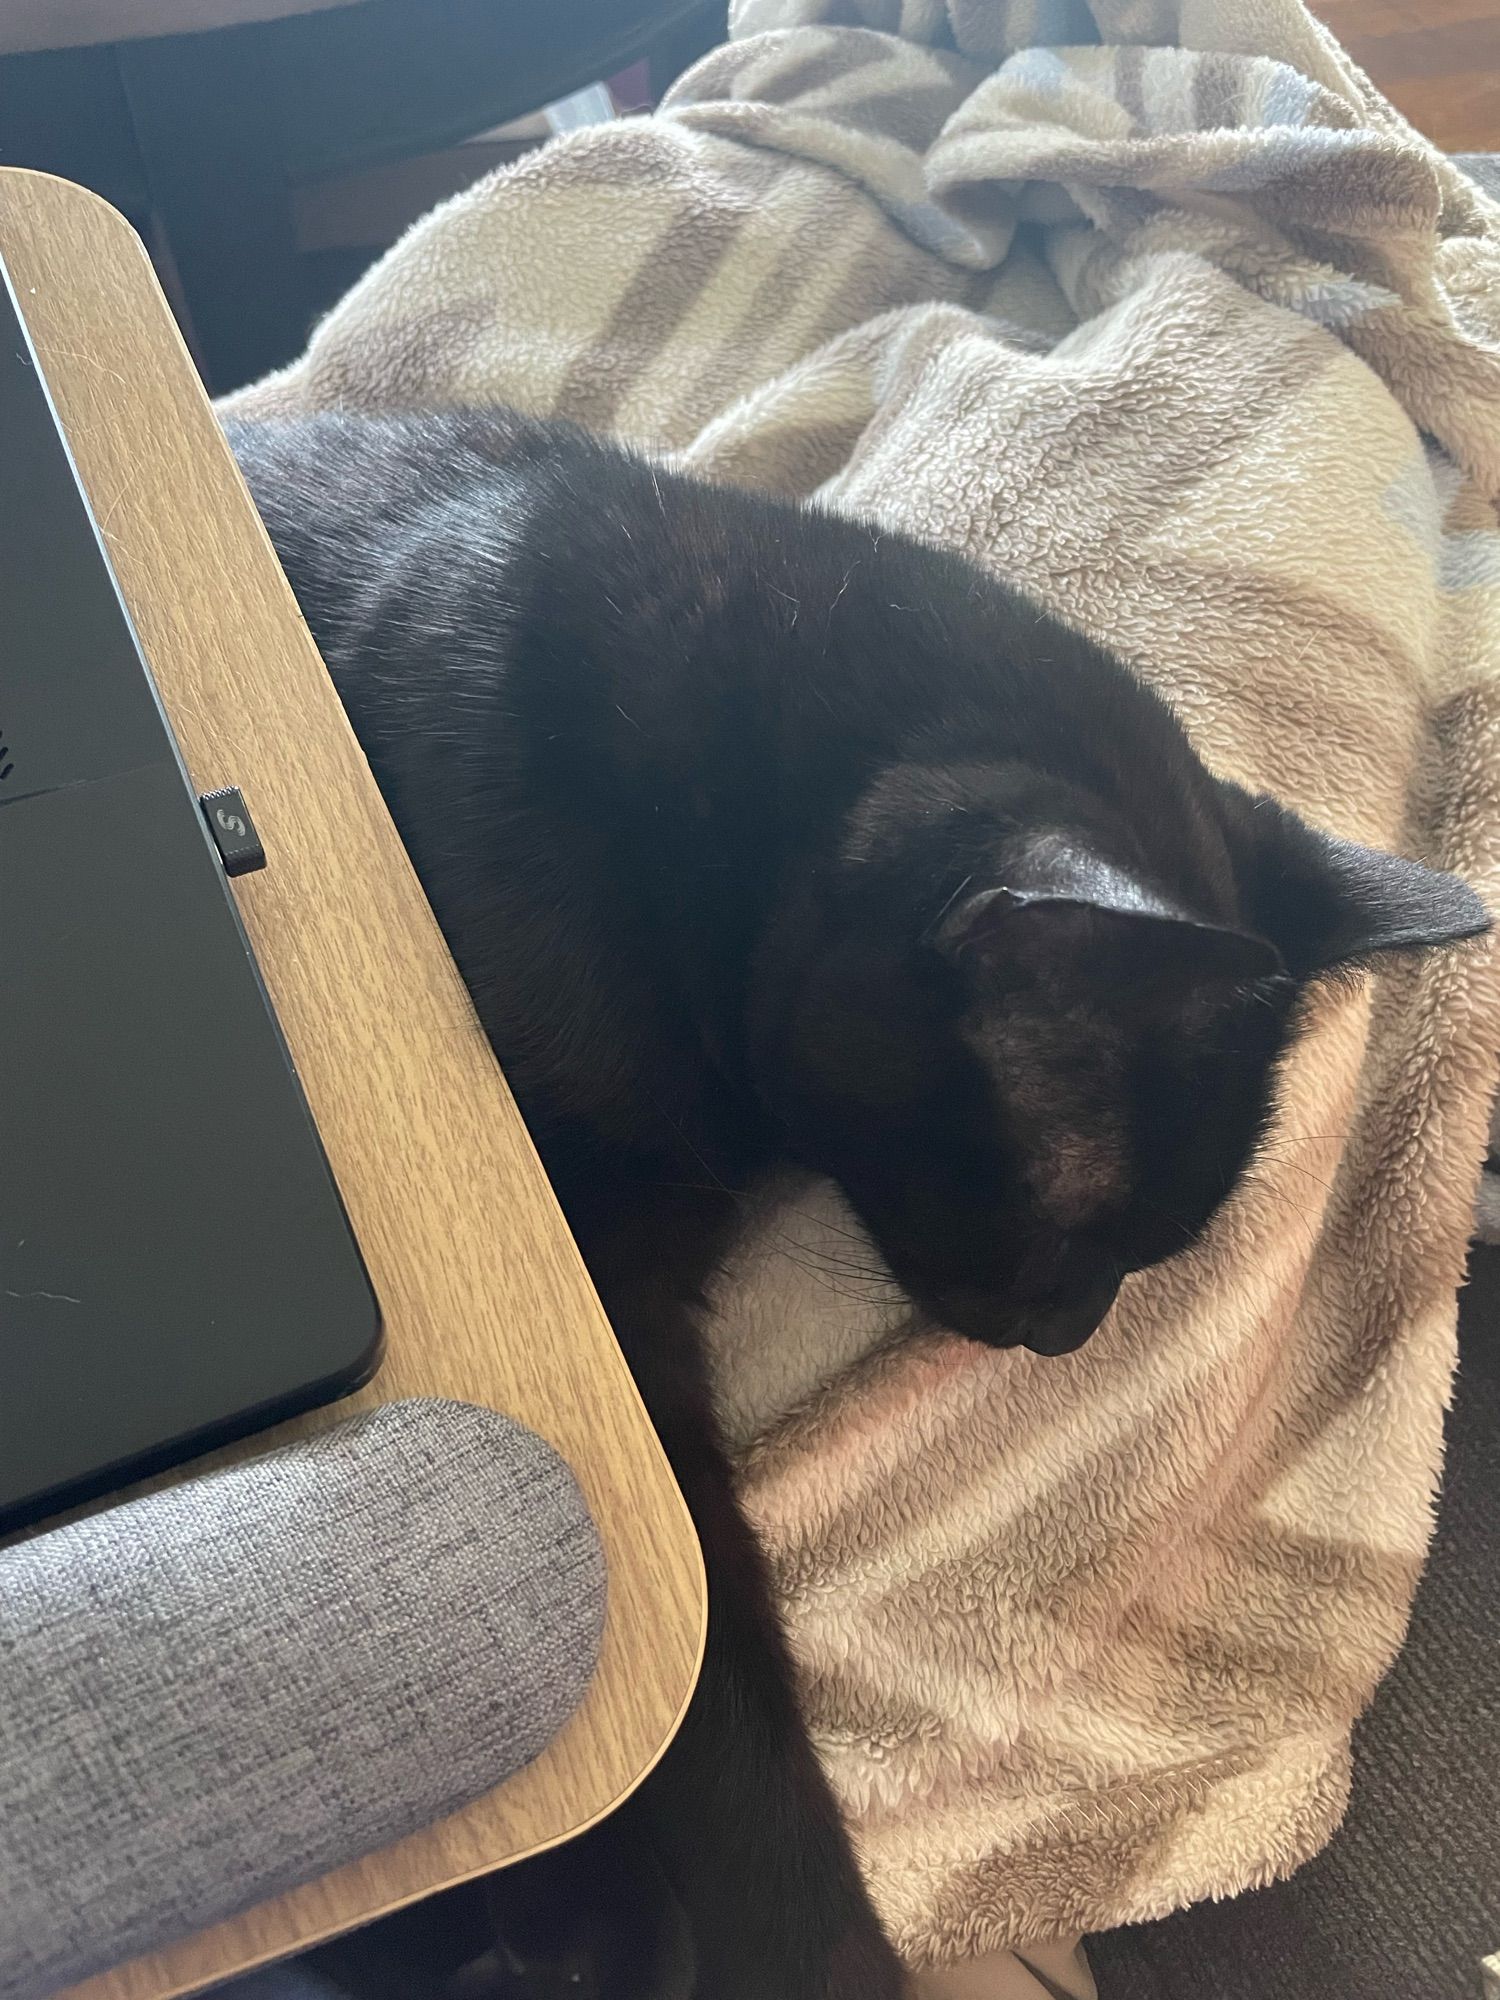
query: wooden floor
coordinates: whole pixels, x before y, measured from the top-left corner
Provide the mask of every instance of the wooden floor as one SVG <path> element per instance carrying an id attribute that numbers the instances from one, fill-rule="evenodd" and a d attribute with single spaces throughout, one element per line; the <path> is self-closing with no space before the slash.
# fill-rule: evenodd
<path id="1" fill-rule="evenodd" d="M 1312 9 L 1334 32 L 1352 56 L 1407 119 L 1447 152 L 1500 151 L 1500 0 L 1311 0 Z"/>

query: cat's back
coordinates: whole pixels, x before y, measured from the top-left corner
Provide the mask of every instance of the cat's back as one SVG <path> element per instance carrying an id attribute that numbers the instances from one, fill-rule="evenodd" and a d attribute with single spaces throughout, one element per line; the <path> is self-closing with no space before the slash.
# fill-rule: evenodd
<path id="1" fill-rule="evenodd" d="M 451 603 L 463 571 L 478 564 L 490 589 L 542 500 L 560 485 L 600 488 L 603 455 L 592 439 L 566 425 L 542 424 L 507 409 L 385 413 L 320 412 L 303 417 L 226 423 L 226 435 L 295 592 L 321 641 L 327 644 L 350 618 L 369 613 L 372 598 L 427 600 L 438 585 Z"/>

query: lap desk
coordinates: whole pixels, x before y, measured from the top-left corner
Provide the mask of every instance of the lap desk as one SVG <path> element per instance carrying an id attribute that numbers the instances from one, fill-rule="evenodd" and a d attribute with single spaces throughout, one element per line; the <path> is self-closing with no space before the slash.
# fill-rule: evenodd
<path id="1" fill-rule="evenodd" d="M 0 1545 L 0 1802 L 0 1913 L 0 1997 L 45 1992 L 56 1966 L 97 1967 L 75 1994 L 155 2000 L 227 1977 L 576 1833 L 628 1794 L 669 1741 L 697 1673 L 705 1611 L 701 1563 L 685 1510 L 530 1144 L 134 236 L 121 218 L 80 188 L 0 170 L 0 253 L 187 772 L 155 778 L 191 816 L 192 794 L 240 787 L 270 865 L 209 889 L 208 928 L 249 941 L 286 1047 L 265 1015 L 263 1089 L 305 1125 L 288 1053 L 318 1133 L 294 1146 L 308 1210 L 322 1216 L 315 1283 L 246 1267 L 267 1326 L 317 1309 L 327 1352 L 244 1373 L 222 1413 L 192 1409 L 178 1447 L 332 1394 L 368 1371 L 378 1297 L 386 1343 L 379 1373 L 355 1393 L 160 1475 L 123 1506 L 118 1494 Z M 19 1317 L 67 1307 L 17 1279 L 25 1244 L 7 1244 L 13 1369 L 34 1366 L 49 1325 Z M 37 1514 L 53 1461 L 12 1423 L 6 1477 Z M 153 1929 L 131 1929 L 132 1902 L 152 1880 L 172 1885 Z M 110 1967 L 94 1948 L 97 1936 L 151 1938 L 156 1948 Z M 31 850 L 12 794 L 17 909 Z M 475 1797 L 473 1755 L 514 1776 Z M 82 1154 L 70 1141 L 58 1186 L 77 1184 Z M 205 1133 L 205 1178 L 232 1149 Z M 96 1397 L 92 1422 L 112 1439 L 111 1398 Z M 46 920 L 65 960 L 76 942 L 55 915 Z M 283 1399 L 257 1411 L 255 1384 L 270 1380 Z M 220 1213 L 188 1177 L 181 1198 Z M 104 1340 L 95 1358 L 131 1388 Z M 87 1719 L 101 1704 L 112 1725 L 91 1738 Z M 193 1932 L 194 1912 L 217 1907 L 222 1919 Z M 18 1178 L 19 1215 L 41 1198 Z M 32 587 L 12 564 L 12 597 Z"/>

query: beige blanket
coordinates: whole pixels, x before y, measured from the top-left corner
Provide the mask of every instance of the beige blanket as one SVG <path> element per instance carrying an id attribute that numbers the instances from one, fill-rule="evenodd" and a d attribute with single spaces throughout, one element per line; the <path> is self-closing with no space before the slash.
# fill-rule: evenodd
<path id="1" fill-rule="evenodd" d="M 734 41 L 691 72 L 658 118 L 570 136 L 422 222 L 323 325 L 301 364 L 238 401 L 241 411 L 497 399 L 621 432 L 712 476 L 819 498 L 962 548 L 1116 645 L 1177 703 L 1208 761 L 1343 833 L 1460 869 L 1500 908 L 1500 214 L 1408 129 L 1292 0 L 740 0 Z M 880 1908 L 915 1964 L 1148 1915 L 1290 1870 L 1328 1838 L 1346 1800 L 1350 1727 L 1399 1644 L 1429 1534 L 1459 1283 L 1496 1059 L 1497 957 L 1483 946 L 1319 999 L 1262 1164 L 1200 1252 L 1130 1284 L 1106 1330 L 1074 1359 L 990 1353 L 932 1332 L 896 1339 L 858 1234 L 816 1188 L 793 1193 L 725 1293 L 719 1333 L 726 1413 L 744 1453 L 744 1495 L 776 1560 L 816 1738 L 858 1833 Z"/>

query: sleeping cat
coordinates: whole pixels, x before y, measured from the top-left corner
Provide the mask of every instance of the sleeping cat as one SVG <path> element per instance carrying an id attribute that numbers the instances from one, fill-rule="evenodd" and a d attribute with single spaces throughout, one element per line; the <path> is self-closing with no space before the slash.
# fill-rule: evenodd
<path id="1" fill-rule="evenodd" d="M 712 1615 L 702 1682 L 679 1738 L 614 1831 L 650 1845 L 691 1928 L 698 2000 L 886 2000 L 903 1976 L 870 1906 L 835 1804 L 802 1729 L 762 1559 L 738 1512 L 713 1417 L 697 1318 L 706 1287 L 735 1239 L 745 1189 L 787 1162 L 833 1177 L 905 1290 L 937 1320 L 979 1341 L 1062 1355 L 1095 1332 L 1127 1276 L 1191 1246 L 1238 1181 L 1269 1115 L 1276 1069 L 1308 982 L 1387 950 L 1445 944 L 1487 928 L 1480 901 L 1456 878 L 1342 842 L 1207 772 L 1166 705 L 1116 659 L 962 560 L 874 527 L 683 479 L 574 430 L 494 411 L 232 426 L 230 440 L 549 1171 L 693 1512 L 708 1563 Z M 627 1990 L 604 1961 L 598 1991 Z"/>

